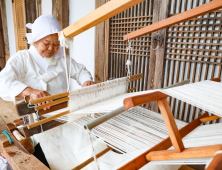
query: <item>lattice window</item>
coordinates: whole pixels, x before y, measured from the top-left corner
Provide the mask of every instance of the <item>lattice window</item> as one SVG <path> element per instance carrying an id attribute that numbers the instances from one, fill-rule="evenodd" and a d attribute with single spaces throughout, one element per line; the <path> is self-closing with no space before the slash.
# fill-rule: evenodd
<path id="1" fill-rule="evenodd" d="M 109 73 L 108 74 L 109 78 L 116 78 L 126 76 L 126 66 L 125 66 L 128 55 L 126 51 L 126 47 L 128 46 L 128 42 L 123 41 L 123 35 L 152 24 L 152 16 L 153 0 L 147 0 L 117 15 L 110 19 L 110 36 L 109 69 Z M 143 79 L 136 82 L 131 83 L 130 88 L 137 87 L 137 91 L 145 90 L 147 89 L 148 77 L 149 58 L 150 52 L 149 53 L 151 40 L 150 34 L 142 37 L 132 40 L 132 46 L 134 50 L 131 56 L 132 66 L 132 74 L 143 73 Z"/>
<path id="2" fill-rule="evenodd" d="M 221 74 L 222 40 L 222 10 L 217 10 L 206 15 L 187 21 L 171 27 L 168 30 L 166 46 L 165 76 L 163 84 L 164 84 L 164 87 L 189 78 L 192 82 L 197 82 L 202 80 L 211 79 L 217 77 L 221 78 Z M 185 103 L 173 98 L 170 100 L 171 108 L 174 114 L 175 118 L 179 118 L 182 120 L 189 122 L 191 121 L 203 113 L 203 111 Z M 185 0 L 184 4 L 178 4 L 182 1 L 174 1 L 171 5 L 171 15 L 177 12 L 182 12 L 179 10 L 187 10 L 201 4 L 206 3 L 206 1 L 194 1 L 190 0 L 189 3 Z M 179 7 L 181 7 L 176 9 L 175 7 Z"/>

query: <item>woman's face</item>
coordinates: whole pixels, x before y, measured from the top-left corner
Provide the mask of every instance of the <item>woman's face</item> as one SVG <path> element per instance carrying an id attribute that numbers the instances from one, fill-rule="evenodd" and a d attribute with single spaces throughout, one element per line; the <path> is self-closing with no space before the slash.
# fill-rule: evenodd
<path id="1" fill-rule="evenodd" d="M 57 34 L 52 34 L 45 37 L 35 42 L 34 43 L 35 47 L 40 55 L 43 57 L 49 58 L 53 56 L 57 51 L 60 46 L 60 42 L 58 40 L 58 34 L 56 33 Z"/>

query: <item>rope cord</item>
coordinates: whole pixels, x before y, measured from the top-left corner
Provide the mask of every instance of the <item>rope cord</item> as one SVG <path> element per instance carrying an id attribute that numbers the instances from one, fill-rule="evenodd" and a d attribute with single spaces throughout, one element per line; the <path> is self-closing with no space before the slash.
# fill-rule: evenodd
<path id="1" fill-rule="evenodd" d="M 94 159 L 95 162 L 98 170 L 100 170 L 98 163 L 98 161 L 96 157 L 95 151 L 93 145 L 90 135 L 90 133 L 91 131 L 87 129 L 87 131 L 86 129 L 87 133 L 91 146 Z"/>
<path id="2" fill-rule="evenodd" d="M 131 53 L 133 53 L 133 47 L 131 47 L 131 45 L 132 41 L 131 43 L 128 37 L 128 33 L 127 35 L 128 41 L 128 48 L 127 46 L 126 50 L 128 53 L 128 58 L 126 63 L 127 67 L 127 77 L 128 75 L 130 79 L 131 73 L 131 69 L 132 63 L 130 59 Z"/>
<path id="3" fill-rule="evenodd" d="M 63 31 L 62 32 L 62 33 L 59 38 L 60 43 L 61 47 L 63 47 L 64 56 L 65 62 L 66 78 L 67 82 L 67 91 L 70 91 L 70 87 L 71 71 L 71 67 L 72 55 L 73 51 L 72 50 L 73 42 L 73 38 L 69 38 L 65 37 Z M 70 55 L 69 70 L 68 67 L 67 58 L 65 50 L 67 47 L 67 49 L 70 48 Z"/>

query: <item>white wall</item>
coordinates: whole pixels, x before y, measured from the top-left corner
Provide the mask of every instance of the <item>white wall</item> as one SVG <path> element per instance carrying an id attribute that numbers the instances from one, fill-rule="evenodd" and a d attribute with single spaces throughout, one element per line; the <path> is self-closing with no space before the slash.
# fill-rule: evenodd
<path id="1" fill-rule="evenodd" d="M 12 9 L 12 1 L 8 0 L 5 0 L 6 8 L 7 23 L 8 31 L 9 44 L 10 56 L 11 56 L 16 53 L 15 35 L 14 30 L 13 12 Z"/>
<path id="2" fill-rule="evenodd" d="M 86 67 L 91 73 L 94 79 L 95 76 L 93 75 L 95 74 L 94 69 L 94 54 L 95 34 L 95 29 L 94 27 L 80 34 L 74 38 L 73 53 L 73 57 L 76 61 L 85 65 Z M 94 10 L 95 10 L 95 0 L 71 0 L 69 1 L 70 11 L 69 20 L 69 24 L 71 24 L 83 17 Z"/>
<path id="3" fill-rule="evenodd" d="M 42 6 L 41 4 L 42 10 L 42 14 L 45 15 L 52 15 L 52 0 L 42 0 Z"/>

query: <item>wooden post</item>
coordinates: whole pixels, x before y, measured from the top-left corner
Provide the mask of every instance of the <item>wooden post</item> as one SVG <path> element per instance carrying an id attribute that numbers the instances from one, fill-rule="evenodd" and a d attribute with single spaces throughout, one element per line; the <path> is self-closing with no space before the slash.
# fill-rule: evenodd
<path id="1" fill-rule="evenodd" d="M 69 27 L 69 0 L 52 0 L 52 15 L 54 15 L 60 24 L 63 29 L 67 27 L 68 25 Z M 66 49 L 66 54 L 69 55 L 69 49 Z"/>
<path id="2" fill-rule="evenodd" d="M 158 100 L 158 105 L 160 109 L 162 115 L 166 126 L 172 143 L 174 147 L 175 152 L 182 152 L 184 149 L 184 147 L 181 136 L 179 132 L 172 112 L 169 104 L 167 100 L 167 98 L 163 98 L 165 99 Z"/>
<path id="3" fill-rule="evenodd" d="M 5 57 L 4 55 L 5 61 L 6 64 L 7 59 L 9 56 L 10 55 L 9 46 L 8 31 L 7 24 L 6 9 L 5 0 L 0 0 L 0 6 L 1 10 L 0 8 L 1 14 L 1 22 L 2 28 L 3 40 L 4 40 L 3 44 L 0 45 L 4 47 L 4 51 Z M 3 62 L 4 58 L 3 60 L 2 58 L 0 62 Z"/>
<path id="4" fill-rule="evenodd" d="M 166 33 L 166 29 L 165 29 L 158 31 L 159 34 L 155 33 L 157 32 L 152 33 L 151 38 L 151 42 L 150 57 L 149 66 L 148 85 L 148 90 L 162 88 L 162 81 L 164 77 L 164 65 L 165 49 Z M 170 0 L 166 0 L 164 1 L 160 0 L 156 0 L 154 1 L 153 12 L 153 23 L 155 23 L 165 19 L 168 18 Z M 152 111 L 158 112 L 158 109 L 157 102 L 154 102 L 149 104 L 149 109 L 154 110 Z M 160 44 L 160 42 L 154 42 L 154 37 L 159 35 L 163 37 L 163 42 Z M 157 45 L 162 45 L 161 47 Z M 155 49 L 157 50 L 152 50 Z"/>
<path id="5" fill-rule="evenodd" d="M 4 40 L 3 31 L 3 27 L 2 16 L 0 12 L 0 71 L 4 68 L 5 64 L 5 53 Z"/>
<path id="6" fill-rule="evenodd" d="M 106 81 L 108 78 L 108 63 L 109 45 L 109 19 L 101 23 L 96 26 L 95 41 L 95 82 L 98 83 Z M 95 3 L 96 8 L 100 7 L 101 6 L 106 3 L 106 0 L 96 0 Z"/>
<path id="7" fill-rule="evenodd" d="M 52 0 L 52 15 L 54 15 L 60 24 L 63 29 L 69 25 L 69 0 Z"/>

